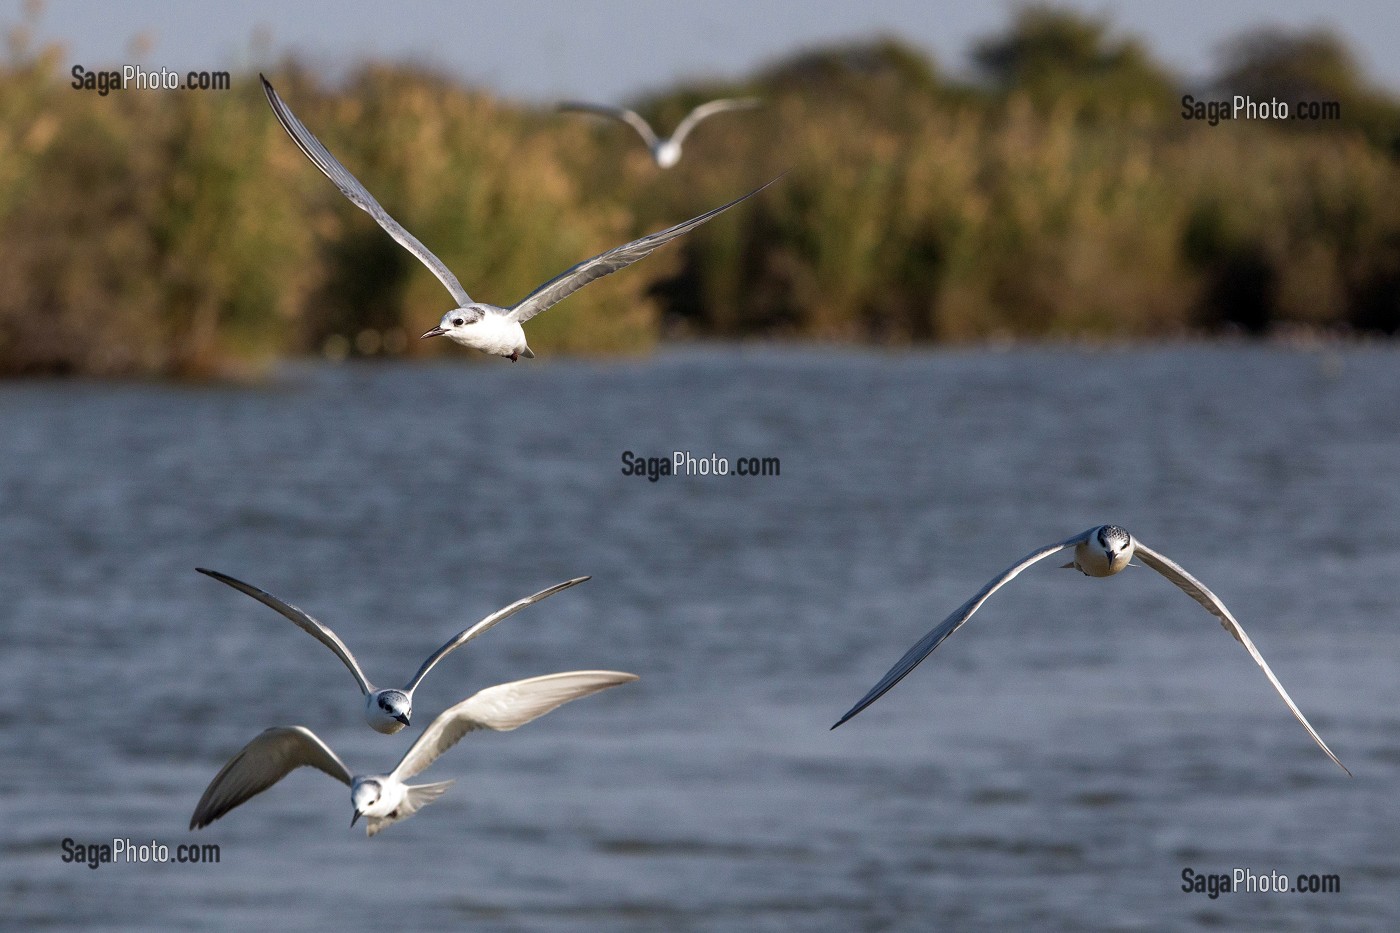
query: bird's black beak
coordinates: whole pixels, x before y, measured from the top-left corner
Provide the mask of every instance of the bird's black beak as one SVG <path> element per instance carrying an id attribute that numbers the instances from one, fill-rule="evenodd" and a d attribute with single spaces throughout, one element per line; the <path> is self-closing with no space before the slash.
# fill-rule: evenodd
<path id="1" fill-rule="evenodd" d="M 446 332 L 442 327 L 438 326 L 431 329 L 421 335 L 420 339 L 425 339 L 430 337 L 443 336 Z"/>
<path id="2" fill-rule="evenodd" d="M 355 810 L 351 821 L 350 826 L 353 827 L 360 817 L 362 815 L 360 810 Z"/>
<path id="3" fill-rule="evenodd" d="M 409 717 L 405 714 L 399 714 L 392 717 L 397 721 L 403 725 L 406 726 L 410 725 Z"/>

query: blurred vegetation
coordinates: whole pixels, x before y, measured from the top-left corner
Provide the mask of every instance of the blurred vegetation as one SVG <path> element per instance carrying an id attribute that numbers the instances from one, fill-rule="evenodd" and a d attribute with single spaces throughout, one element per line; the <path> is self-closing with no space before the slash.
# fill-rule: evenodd
<path id="1" fill-rule="evenodd" d="M 663 133 L 704 98 L 756 93 L 765 108 L 713 118 L 689 138 L 679 167 L 659 172 L 628 127 L 512 103 L 411 65 L 368 64 L 332 88 L 292 60 L 265 67 L 294 111 L 406 226 L 444 259 L 476 298 L 505 306 L 579 259 L 718 205 L 789 169 L 779 185 L 635 267 L 591 285 L 530 323 L 531 345 L 541 352 L 641 352 L 668 336 L 767 337 L 886 343 L 1075 337 L 1140 339 L 1224 330 L 1400 331 L 1400 104 L 1368 83 L 1341 41 L 1325 33 L 1252 32 L 1225 46 L 1208 91 L 1191 91 L 1138 41 L 1117 36 L 1106 21 L 1033 5 L 971 51 L 977 79 L 953 80 L 925 55 L 892 39 L 804 51 L 736 83 L 678 87 L 636 105 Z M 0 373 L 205 375 L 252 367 L 287 354 L 478 356 L 417 337 L 452 305 L 441 285 L 313 168 L 272 118 L 254 73 L 237 73 L 228 92 L 74 91 L 63 49 L 34 47 L 23 24 L 11 29 L 0 68 Z M 1338 122 L 1183 120 L 1180 99 L 1186 94 L 1341 101 Z"/>

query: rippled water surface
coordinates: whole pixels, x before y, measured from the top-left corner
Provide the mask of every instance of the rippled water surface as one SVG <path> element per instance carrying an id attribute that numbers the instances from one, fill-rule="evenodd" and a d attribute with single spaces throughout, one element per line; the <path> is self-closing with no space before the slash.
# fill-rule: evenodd
<path id="1" fill-rule="evenodd" d="M 1400 355 L 1391 350 L 1190 347 L 1162 350 L 873 353 L 689 349 L 638 362 L 288 368 L 255 389 L 47 382 L 0 385 L 0 860 L 0 921 L 21 928 L 204 929 L 467 928 L 490 931 L 1063 929 L 1400 928 L 1400 633 Z M 301 723 L 314 728 L 357 771 L 387 770 L 433 714 L 487 684 L 583 666 L 636 671 L 641 681 L 566 707 L 512 734 L 471 734 L 424 777 L 458 782 L 438 803 L 370 840 L 350 827 L 346 788 L 305 769 L 196 835 L 185 828 L 199 794 L 224 761 L 267 725 Z M 1094 581 L 1045 563 L 1025 573 L 882 701 L 834 733 L 827 728 L 917 638 L 1000 569 L 1035 547 L 1109 520 L 1182 562 L 1230 605 L 1302 708 L 1356 777 L 1348 780 L 1309 740 L 1248 657 L 1200 607 L 1148 569 Z M 332 624 L 380 682 L 402 681 L 445 637 L 506 602 L 576 574 L 594 580 L 519 614 L 437 667 L 417 696 L 415 728 L 388 739 L 364 727 L 352 679 L 329 652 L 266 608 L 192 571 L 200 564 L 259 583 Z M 81 865 L 61 862 L 61 839 L 219 843 L 219 865 Z M 668 454 L 780 457 L 778 478 L 623 476 L 621 453 Z M 1197 895 L 1180 890 L 1184 870 L 1338 874 L 1341 893 Z"/>

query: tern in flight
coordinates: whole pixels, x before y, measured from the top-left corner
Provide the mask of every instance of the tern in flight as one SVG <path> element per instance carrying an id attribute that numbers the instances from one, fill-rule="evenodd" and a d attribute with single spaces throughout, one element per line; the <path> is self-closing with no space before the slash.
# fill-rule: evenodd
<path id="1" fill-rule="evenodd" d="M 422 772 L 469 732 L 484 729 L 507 732 L 538 718 L 568 702 L 637 679 L 635 674 L 607 671 L 577 671 L 542 676 L 489 687 L 441 713 L 387 774 L 353 775 L 337 755 L 310 730 L 303 726 L 269 727 L 229 760 L 206 788 L 191 817 L 190 830 L 203 828 L 304 765 L 315 768 L 351 787 L 352 825 L 362 816 L 367 817 L 367 835 L 372 836 L 394 822 L 406 818 L 444 793 L 454 781 L 412 785 L 404 782 Z"/>
<path id="2" fill-rule="evenodd" d="M 658 167 L 665 169 L 673 167 L 681 158 L 683 141 L 698 123 L 715 114 L 727 111 L 750 109 L 761 106 L 762 101 L 756 98 L 717 99 L 697 106 L 684 117 L 669 138 L 660 138 L 646 120 L 632 110 L 618 107 L 574 101 L 561 102 L 558 106 L 559 111 L 589 113 L 621 121 L 631 126 L 642 138 Z"/>
<path id="3" fill-rule="evenodd" d="M 518 611 L 563 590 L 590 579 L 587 575 L 566 581 L 514 602 L 484 618 L 451 638 L 426 659 L 402 689 L 379 689 L 369 682 L 355 658 L 343 641 L 329 628 L 302 610 L 256 587 L 220 572 L 202 568 L 195 568 L 200 572 L 232 587 L 272 608 L 329 648 L 349 669 L 366 698 L 364 713 L 366 721 L 376 732 L 393 735 L 411 723 L 413 692 L 431 669 L 447 655 Z"/>
<path id="4" fill-rule="evenodd" d="M 422 334 L 422 338 L 445 336 L 459 344 L 515 361 L 521 357 L 534 358 L 521 325 L 589 283 L 628 266 L 766 188 L 774 180 L 726 204 L 664 230 L 653 233 L 581 262 L 540 286 L 513 307 L 506 308 L 474 301 L 446 265 L 384 210 L 374 197 L 324 146 L 287 107 L 264 76 L 263 87 L 274 114 L 296 144 L 351 202 L 369 214 L 387 233 L 428 268 L 447 289 L 457 306 L 442 317 L 439 325 Z"/>
<path id="5" fill-rule="evenodd" d="M 1147 547 L 1118 525 L 1104 525 L 1093 528 L 1062 541 L 1035 550 L 998 575 L 918 642 L 831 728 L 835 729 L 865 709 L 893 687 L 930 654 L 945 639 L 967 621 L 993 593 L 1030 566 L 1062 550 L 1074 548 L 1074 559 L 1063 567 L 1078 569 L 1087 576 L 1105 577 L 1118 573 L 1128 566 L 1134 556 L 1164 576 L 1219 619 L 1226 631 L 1243 645 L 1259 666 L 1295 717 L 1329 758 L 1347 773 L 1351 774 L 1313 728 L 1274 674 L 1250 638 L 1220 599 L 1177 563 Z"/>

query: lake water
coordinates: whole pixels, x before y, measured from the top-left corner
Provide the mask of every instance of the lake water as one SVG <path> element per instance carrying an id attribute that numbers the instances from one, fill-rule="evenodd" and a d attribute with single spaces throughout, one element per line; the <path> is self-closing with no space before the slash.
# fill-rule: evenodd
<path id="1" fill-rule="evenodd" d="M 468 928 L 485 931 L 826 931 L 964 929 L 1400 928 L 1400 352 L 1359 346 L 1310 351 L 1245 345 L 1136 350 L 1031 349 L 885 353 L 836 350 L 684 349 L 637 361 L 540 360 L 529 364 L 292 366 L 252 389 L 37 381 L 0 385 L 0 755 L 0 921 L 21 929 Z M 267 725 L 307 724 L 358 771 L 387 770 L 435 713 L 487 684 L 595 666 L 637 672 L 641 681 L 565 707 L 514 733 L 469 735 L 422 778 L 458 782 L 438 803 L 367 841 L 341 784 L 304 769 L 198 834 L 185 831 L 194 803 L 223 762 Z M 1020 577 L 883 700 L 834 733 L 827 729 L 915 640 L 995 573 L 1031 549 L 1101 522 L 1117 522 L 1194 572 L 1230 606 L 1314 725 L 1356 776 L 1349 780 L 1310 741 L 1245 652 L 1193 601 L 1148 569 L 1098 581 L 1041 564 Z M 444 638 L 502 604 L 577 574 L 594 579 L 517 615 L 438 666 L 416 697 L 415 728 L 387 739 L 363 725 L 352 679 L 329 652 L 265 607 L 192 571 L 200 564 L 261 584 L 333 625 L 379 683 L 402 682 Z M 64 864 L 61 839 L 219 843 L 220 864 Z M 620 454 L 667 455 L 780 457 L 780 477 L 624 477 Z M 1182 869 L 1339 875 L 1341 893 L 1183 893 Z"/>

